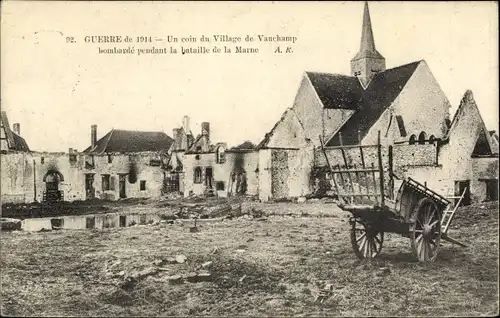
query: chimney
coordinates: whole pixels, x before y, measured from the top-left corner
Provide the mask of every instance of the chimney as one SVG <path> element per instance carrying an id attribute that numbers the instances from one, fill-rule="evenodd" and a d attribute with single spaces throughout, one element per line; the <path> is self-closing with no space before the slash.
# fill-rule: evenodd
<path id="1" fill-rule="evenodd" d="M 95 146 L 97 142 L 97 125 L 91 125 L 91 148 L 92 150 Z"/>
<path id="2" fill-rule="evenodd" d="M 183 128 L 186 134 L 189 134 L 190 132 L 190 118 L 188 116 L 184 116 L 183 119 Z"/>
<path id="3" fill-rule="evenodd" d="M 201 127 L 201 131 L 202 135 L 206 136 L 210 136 L 210 123 L 208 122 L 202 122 Z"/>
<path id="4" fill-rule="evenodd" d="M 20 124 L 18 123 L 14 123 L 13 125 L 13 129 L 14 133 L 15 133 L 20 136 Z"/>

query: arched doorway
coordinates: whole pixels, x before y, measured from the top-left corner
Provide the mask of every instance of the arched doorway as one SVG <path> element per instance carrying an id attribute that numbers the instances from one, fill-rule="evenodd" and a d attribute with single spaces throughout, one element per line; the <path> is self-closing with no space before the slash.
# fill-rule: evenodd
<path id="1" fill-rule="evenodd" d="M 59 183 L 64 181 L 64 176 L 58 171 L 54 170 L 50 170 L 44 175 L 43 180 L 46 188 L 43 194 L 43 201 L 58 201 L 63 200 L 63 192 L 59 190 Z"/>

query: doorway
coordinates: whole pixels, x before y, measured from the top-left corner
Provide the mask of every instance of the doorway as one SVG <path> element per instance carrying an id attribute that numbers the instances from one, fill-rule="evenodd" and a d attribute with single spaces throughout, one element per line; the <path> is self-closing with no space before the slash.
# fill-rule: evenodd
<path id="1" fill-rule="evenodd" d="M 471 202 L 470 197 L 470 180 L 463 180 L 459 181 L 455 181 L 455 192 L 454 197 L 459 197 L 455 199 L 455 205 L 458 204 L 459 198 L 462 195 L 463 191 L 466 190 L 464 197 L 461 202 L 460 206 L 465 206 L 470 205 Z"/>
<path id="2" fill-rule="evenodd" d="M 180 180 L 179 173 L 177 172 L 173 172 L 165 174 L 164 179 L 164 185 L 165 193 L 179 192 L 180 186 Z"/>
<path id="3" fill-rule="evenodd" d="M 208 167 L 206 168 L 205 179 L 205 184 L 206 188 L 211 189 L 212 189 L 213 172 L 212 167 Z"/>
<path id="4" fill-rule="evenodd" d="M 119 176 L 119 197 L 122 198 L 126 198 L 126 175 L 124 174 L 120 175 Z"/>
<path id="5" fill-rule="evenodd" d="M 59 190 L 59 183 L 65 180 L 63 176 L 60 172 L 53 170 L 49 170 L 45 175 L 43 179 L 45 183 L 46 188 L 44 194 L 43 201 L 57 201 L 62 200 L 62 191 Z"/>
<path id="6" fill-rule="evenodd" d="M 498 180 L 496 179 L 486 179 L 485 181 L 484 179 L 486 186 L 486 196 L 485 201 L 497 201 L 498 199 L 498 185 L 499 187 Z"/>
<path id="7" fill-rule="evenodd" d="M 85 188 L 86 198 L 87 200 L 95 198 L 95 189 L 93 184 L 94 180 L 94 174 L 85 174 Z"/>

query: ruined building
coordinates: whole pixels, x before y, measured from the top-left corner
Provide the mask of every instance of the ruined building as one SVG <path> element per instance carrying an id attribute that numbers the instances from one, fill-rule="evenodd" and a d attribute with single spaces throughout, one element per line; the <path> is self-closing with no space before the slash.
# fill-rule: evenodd
<path id="1" fill-rule="evenodd" d="M 314 180 L 307 181 L 309 176 L 314 177 L 316 169 L 326 166 L 325 158 L 319 148 L 322 139 L 327 147 L 353 144 L 376 145 L 379 132 L 386 153 L 392 153 L 391 160 L 384 158 L 388 169 L 401 178 L 411 176 L 446 196 L 458 196 L 464 188 L 469 188 L 468 200 L 484 201 L 498 198 L 498 148 L 486 129 L 471 92 L 466 92 L 454 119 L 450 120 L 450 103 L 431 72 L 426 62 L 422 60 L 387 69 L 385 59 L 376 49 L 368 3 L 364 7 L 360 49 L 351 61 L 351 74 L 347 75 L 312 72 L 305 72 L 292 107 L 286 110 L 281 118 L 258 147 L 270 153 L 264 163 L 270 172 L 268 189 L 259 192 L 262 199 L 309 194 L 314 191 Z M 334 165 L 341 162 L 335 156 L 330 159 Z"/>
<path id="2" fill-rule="evenodd" d="M 131 131 L 113 129 L 97 141 L 97 126 L 93 125 L 91 129 L 91 145 L 83 152 L 85 157 L 84 170 L 85 198 L 90 199 L 96 197 L 112 200 L 130 197 L 158 197 L 162 194 L 164 174 L 162 169 L 168 160 L 167 153 L 173 142 L 172 138 L 162 132 Z"/>
<path id="3" fill-rule="evenodd" d="M 30 151 L 25 141 L 19 135 L 19 125 L 15 125 L 17 132 L 11 132 L 6 115 L 2 112 L 1 196 L 3 203 L 16 203 L 66 201 L 84 200 L 96 198 L 111 200 L 130 197 L 158 197 L 162 195 L 163 179 L 163 167 L 167 159 L 167 152 L 173 141 L 170 137 L 161 132 L 149 132 L 113 130 L 97 141 L 97 126 L 93 125 L 91 129 L 91 146 L 81 153 L 71 147 L 67 153 L 57 152 L 40 152 Z"/>
<path id="4" fill-rule="evenodd" d="M 182 127 L 174 129 L 174 142 L 169 151 L 169 163 L 167 164 L 166 185 L 168 192 L 175 192 L 182 193 L 186 196 L 193 195 L 215 195 L 224 197 L 234 195 L 257 195 L 258 189 L 258 153 L 253 144 L 246 142 L 229 150 L 226 143 L 213 143 L 210 137 L 210 123 L 206 122 L 201 123 L 201 132 L 194 139 L 189 126 L 189 117 L 185 116 Z"/>
<path id="5" fill-rule="evenodd" d="M 20 130 L 20 123 L 13 123 L 13 129 L 11 130 L 6 112 L 2 111 L 0 115 L 0 149 L 3 151 L 30 151 L 30 150 L 24 138 L 21 137 Z"/>
<path id="6" fill-rule="evenodd" d="M 2 202 L 21 202 L 63 200 L 71 201 L 98 198 L 113 200 L 129 197 L 159 197 L 165 193 L 189 195 L 254 195 L 263 201 L 314 195 L 328 188 L 326 161 L 320 145 L 326 145 L 326 153 L 332 165 L 343 164 L 344 159 L 334 148 L 339 145 L 375 145 L 380 139 L 383 149 L 382 165 L 390 177 L 386 181 L 390 196 L 404 177 L 412 177 L 444 196 L 455 197 L 466 191 L 464 203 L 498 200 L 498 136 L 486 128 L 471 91 L 466 91 L 455 115 L 450 117 L 450 104 L 424 59 L 388 69 L 385 58 L 377 51 L 368 4 L 364 6 L 359 52 L 350 61 L 351 73 L 347 75 L 305 71 L 293 103 L 257 146 L 247 142 L 229 149 L 225 143 L 211 141 L 211 125 L 205 121 L 195 138 L 189 126 L 189 117 L 183 117 L 182 126 L 173 130 L 173 139 L 161 132 L 148 132 L 112 130 L 98 140 L 96 125 L 91 128 L 91 146 L 81 153 L 73 149 L 66 153 L 31 152 L 21 135 L 18 123 L 11 132 L 6 115 L 2 111 L 2 186 Z M 368 165 L 377 164 L 376 147 L 366 150 L 364 161 Z M 345 155 L 349 165 L 360 164 L 358 155 L 346 150 Z"/>

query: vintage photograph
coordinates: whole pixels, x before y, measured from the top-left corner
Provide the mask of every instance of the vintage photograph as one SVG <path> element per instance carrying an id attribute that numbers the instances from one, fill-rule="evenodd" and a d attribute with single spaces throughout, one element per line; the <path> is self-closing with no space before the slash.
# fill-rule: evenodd
<path id="1" fill-rule="evenodd" d="M 29 1 L 3 1 L 1 9 L 1 144 L 0 311 L 4 317 L 41 316 L 109 317 L 154 316 L 334 316 L 416 316 L 499 316 L 499 193 L 498 4 L 494 2 L 377 2 L 367 1 L 327 2 Z"/>

